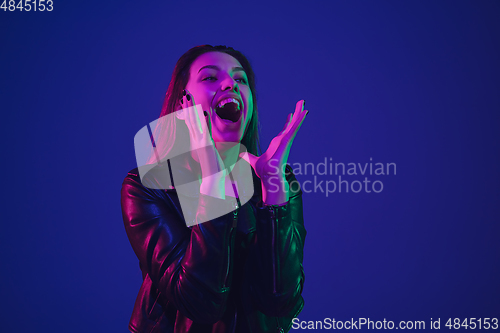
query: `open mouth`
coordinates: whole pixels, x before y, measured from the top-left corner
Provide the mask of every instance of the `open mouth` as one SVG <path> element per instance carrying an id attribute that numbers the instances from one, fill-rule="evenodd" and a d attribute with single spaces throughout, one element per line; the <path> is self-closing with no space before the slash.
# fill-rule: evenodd
<path id="1" fill-rule="evenodd" d="M 221 119 L 226 120 L 233 122 L 237 122 L 241 116 L 241 111 L 240 102 L 233 98 L 228 98 L 219 102 L 215 109 L 216 113 Z"/>

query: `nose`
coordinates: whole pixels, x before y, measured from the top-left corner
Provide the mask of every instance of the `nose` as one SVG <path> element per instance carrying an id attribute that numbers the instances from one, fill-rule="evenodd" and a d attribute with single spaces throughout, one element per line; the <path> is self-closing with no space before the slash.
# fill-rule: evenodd
<path id="1" fill-rule="evenodd" d="M 239 89 L 238 84 L 232 77 L 228 76 L 227 78 L 222 81 L 222 85 L 221 87 L 222 91 L 231 90 L 232 90 L 237 93 Z"/>

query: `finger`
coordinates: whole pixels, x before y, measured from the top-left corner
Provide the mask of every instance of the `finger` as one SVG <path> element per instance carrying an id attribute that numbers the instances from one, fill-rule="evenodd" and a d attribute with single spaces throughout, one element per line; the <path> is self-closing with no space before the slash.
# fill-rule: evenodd
<path id="1" fill-rule="evenodd" d="M 291 112 L 289 115 L 288 113 L 287 120 L 284 127 L 280 133 L 277 135 L 281 135 L 284 132 L 286 131 L 290 124 L 293 116 Z"/>
<path id="2" fill-rule="evenodd" d="M 192 106 L 192 113 L 194 124 L 200 134 L 203 134 L 204 132 L 204 125 L 201 119 L 204 119 L 203 110 L 202 106 L 200 104 Z"/>
<path id="3" fill-rule="evenodd" d="M 185 107 L 185 122 L 188 128 L 189 132 L 190 142 L 190 146 L 191 150 L 196 150 L 199 148 L 205 147 L 209 144 L 208 137 L 203 134 L 204 129 L 203 129 L 199 114 L 202 109 L 201 105 L 194 105 L 194 100 L 191 94 L 186 93 L 184 105 Z M 206 134 L 208 131 L 205 131 Z"/>
<path id="4" fill-rule="evenodd" d="M 301 100 L 297 102 L 296 105 L 296 109 L 299 109 L 300 111 L 304 111 L 305 107 L 305 100 Z"/>
<path id="5" fill-rule="evenodd" d="M 191 123 L 193 127 L 197 129 L 198 133 L 202 133 L 202 129 L 200 124 L 199 117 L 198 109 L 196 105 L 193 97 L 191 93 L 186 89 L 185 91 L 186 93 L 185 97 L 187 106 L 189 109 Z"/>
<path id="6" fill-rule="evenodd" d="M 287 138 L 288 137 L 289 141 L 293 141 L 294 138 L 296 134 L 302 125 L 302 124 L 305 119 L 307 114 L 308 114 L 308 110 L 305 110 L 299 114 L 292 123 L 289 130 L 286 134 Z"/>
<path id="7" fill-rule="evenodd" d="M 195 103 L 193 95 L 189 93 L 190 92 L 186 90 L 186 98 L 190 107 L 192 123 L 194 127 L 195 128 L 196 128 L 199 134 L 203 134 L 205 126 L 201 119 L 205 119 L 202 106 L 199 103 L 198 105 Z"/>
<path id="8" fill-rule="evenodd" d="M 296 104 L 296 106 L 294 114 L 292 115 L 292 119 L 285 132 L 288 133 L 289 133 L 293 126 L 297 121 L 300 121 L 300 115 L 304 113 L 305 100 L 299 100 Z"/>
<path id="9" fill-rule="evenodd" d="M 181 109 L 182 107 L 181 111 L 182 119 L 184 119 L 187 126 L 191 134 L 192 130 L 192 125 L 189 109 L 189 104 L 187 100 L 186 96 L 183 96 L 180 101 Z"/>
<path id="10" fill-rule="evenodd" d="M 199 135 L 197 134 L 203 134 L 203 130 L 201 125 L 199 113 L 198 109 L 200 109 L 195 104 L 193 96 L 186 89 L 186 95 L 185 97 L 187 110 L 190 116 L 186 119 L 189 119 L 190 126 L 190 130 L 194 130 L 193 134 L 197 136 Z"/>
<path id="11" fill-rule="evenodd" d="M 183 120 L 185 119 L 185 115 L 183 103 L 185 99 L 182 96 L 178 101 L 178 105 L 174 108 L 176 108 L 175 112 L 178 119 L 182 119 Z"/>
<path id="12" fill-rule="evenodd" d="M 301 122 L 306 113 L 307 110 L 303 110 L 305 109 L 305 100 L 301 100 L 296 103 L 295 113 L 294 111 L 294 117 L 295 119 L 291 125 L 292 128 L 297 122 Z"/>
<path id="13" fill-rule="evenodd" d="M 300 113 L 295 117 L 287 132 L 283 135 L 283 138 L 277 150 L 278 151 L 282 153 L 286 150 L 290 148 L 296 135 L 302 124 L 308 112 L 308 110 L 299 110 Z"/>
<path id="14" fill-rule="evenodd" d="M 211 139 L 212 137 L 212 132 L 211 117 L 209 112 L 207 111 L 203 111 L 204 113 L 205 119 L 207 123 L 207 125 L 209 132 Z"/>
<path id="15" fill-rule="evenodd" d="M 305 105 L 305 100 L 299 100 L 296 104 L 294 115 L 294 116 L 301 115 L 299 114 L 303 113 Z"/>

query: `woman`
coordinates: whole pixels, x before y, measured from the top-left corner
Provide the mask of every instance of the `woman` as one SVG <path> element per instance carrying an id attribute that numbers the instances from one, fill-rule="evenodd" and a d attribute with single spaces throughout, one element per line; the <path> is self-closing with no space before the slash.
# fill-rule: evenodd
<path id="1" fill-rule="evenodd" d="M 156 180 L 158 173 L 142 179 L 139 168 L 129 172 L 123 183 L 121 195 L 122 211 L 126 231 L 143 273 L 143 282 L 137 298 L 129 325 L 130 332 L 284 332 L 290 329 L 292 319 L 302 310 L 304 303 L 301 295 L 304 279 L 302 263 L 305 234 L 302 212 L 302 193 L 290 168 L 286 164 L 291 144 L 307 113 L 304 109 L 304 101 L 298 101 L 294 115 L 289 115 L 283 131 L 274 138 L 266 152 L 258 157 L 257 111 L 254 74 L 247 59 L 239 51 L 223 46 L 202 45 L 191 49 L 180 58 L 175 67 L 160 116 L 176 115 L 175 119 L 183 121 L 188 131 L 192 149 L 173 170 L 169 159 L 168 168 L 171 173 L 188 171 L 195 176 L 199 191 L 192 199 L 197 201 L 193 224 L 186 217 L 187 213 L 181 203 L 183 195 L 177 191 L 181 186 L 174 180 L 169 188 L 161 189 L 150 184 Z M 242 201 L 242 185 L 232 177 L 234 166 L 242 162 L 251 164 L 252 176 L 253 184 L 253 193 L 248 201 Z M 155 135 L 154 155 L 160 167 L 169 153 L 175 149 L 166 138 L 179 140 L 180 134 L 171 129 Z M 223 215 L 210 215 L 214 207 L 222 207 L 232 196 L 239 204 Z"/>

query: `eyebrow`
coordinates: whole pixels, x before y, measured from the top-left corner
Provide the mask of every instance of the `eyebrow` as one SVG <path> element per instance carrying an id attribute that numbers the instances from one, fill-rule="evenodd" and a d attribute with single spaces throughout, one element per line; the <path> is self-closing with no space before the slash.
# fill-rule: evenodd
<path id="1" fill-rule="evenodd" d="M 215 69 L 215 70 L 219 70 L 221 69 L 217 66 L 213 65 L 207 65 L 200 68 L 198 74 L 202 70 L 206 68 Z M 232 70 L 233 72 L 238 71 L 242 71 L 246 73 L 244 69 L 241 67 L 233 67 Z"/>

